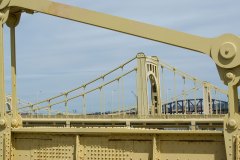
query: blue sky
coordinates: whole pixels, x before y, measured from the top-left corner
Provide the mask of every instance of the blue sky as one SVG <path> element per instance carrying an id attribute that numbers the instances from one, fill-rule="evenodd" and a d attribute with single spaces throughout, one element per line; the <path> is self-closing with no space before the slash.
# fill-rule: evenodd
<path id="1" fill-rule="evenodd" d="M 219 86 L 223 86 L 220 80 L 215 66 L 212 60 L 208 57 L 201 54 L 143 39 L 95 27 L 37 13 L 33 15 L 23 14 L 20 23 L 17 28 L 17 64 L 18 68 L 17 72 L 18 96 L 23 99 L 30 101 L 34 101 L 48 97 L 78 86 L 84 82 L 90 80 L 107 71 L 128 59 L 134 57 L 137 53 L 142 52 L 148 55 L 155 55 L 164 61 L 178 68 L 199 78 L 213 83 Z M 148 23 L 176 30 L 206 37 L 214 37 L 226 33 L 232 33 L 240 36 L 240 23 L 239 19 L 240 15 L 240 1 L 236 0 L 229 1 L 225 0 L 203 0 L 199 1 L 185 0 L 170 0 L 166 1 L 152 0 L 148 1 L 144 0 L 123 0 L 119 1 L 87 0 L 71 0 L 65 1 L 56 0 L 56 1 L 114 15 Z M 10 93 L 10 77 L 9 50 L 6 49 L 6 68 L 7 92 Z M 8 41 L 8 30 L 5 28 L 6 47 L 9 48 Z"/>

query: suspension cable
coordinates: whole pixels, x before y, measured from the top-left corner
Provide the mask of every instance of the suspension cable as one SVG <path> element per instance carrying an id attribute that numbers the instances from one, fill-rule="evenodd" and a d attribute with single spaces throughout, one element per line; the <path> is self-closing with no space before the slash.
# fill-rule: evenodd
<path id="1" fill-rule="evenodd" d="M 97 90 L 98 90 L 103 87 L 108 85 L 116 81 L 118 81 L 123 77 L 135 71 L 137 69 L 135 68 L 117 77 L 116 78 L 109 81 L 103 84 L 92 89 L 78 95 L 71 97 L 67 99 L 69 101 L 77 98 L 82 96 L 84 93 L 85 95 Z M 64 100 L 60 101 L 59 101 L 52 104 L 50 105 L 54 106 L 58 104 L 64 103 L 66 101 Z M 37 107 L 32 110 L 38 110 L 46 108 L 46 106 L 42 107 Z M 33 105 L 29 106 L 32 107 L 33 107 Z M 28 107 L 23 107 L 26 108 Z"/>
<path id="2" fill-rule="evenodd" d="M 195 79 L 194 81 L 194 111 L 196 115 L 197 113 L 197 104 L 196 100 L 197 96 L 197 89 L 196 84 L 197 86 L 196 81 Z"/>
<path id="3" fill-rule="evenodd" d="M 176 94 L 177 96 L 177 88 L 176 75 L 176 71 L 175 73 L 176 69 L 174 67 L 173 71 L 174 75 L 174 94 L 175 100 L 174 98 L 175 104 L 175 109 L 176 109 L 175 113 L 178 114 L 178 108 L 177 99 Z"/>
<path id="4" fill-rule="evenodd" d="M 82 111 L 84 116 L 86 116 L 86 95 L 84 94 L 82 95 L 83 103 L 83 111 Z"/>
<path id="5" fill-rule="evenodd" d="M 162 77 L 161 75 L 162 79 L 162 86 L 161 84 L 162 88 L 161 86 L 160 88 L 162 92 L 161 96 L 162 95 L 161 97 L 165 97 L 164 96 L 164 90 L 165 92 L 164 86 L 165 82 L 164 81 L 164 68 L 161 64 L 161 71 L 162 75 L 161 73 Z M 167 109 L 166 104 L 164 109 L 165 115 L 167 113 Z M 162 98 L 162 99 L 163 99 L 164 98 Z M 162 107 L 162 106 L 161 105 L 161 107 Z M 162 108 L 162 110 L 163 110 L 163 109 Z"/>
<path id="6" fill-rule="evenodd" d="M 120 92 L 120 79 L 118 79 L 118 113 L 120 116 L 120 108 L 121 102 L 120 104 L 121 99 Z"/>
<path id="7" fill-rule="evenodd" d="M 125 108 L 124 104 L 125 106 L 124 97 L 124 78 L 121 79 L 122 83 L 122 105 L 123 117 L 125 113 Z"/>
<path id="8" fill-rule="evenodd" d="M 72 92 L 76 91 L 89 85 L 105 77 L 118 70 L 123 68 L 128 64 L 135 60 L 136 58 L 136 56 L 134 57 L 122 64 L 106 73 L 96 78 L 95 79 L 88 82 L 80 86 L 70 90 L 64 92 L 60 94 L 49 98 L 35 103 L 19 108 L 20 109 L 30 107 L 31 105 L 35 106 L 46 102 L 49 100 L 51 100 L 56 99 Z"/>
<path id="9" fill-rule="evenodd" d="M 68 93 L 65 93 L 65 114 L 68 115 L 69 108 L 68 107 Z"/>
<path id="10" fill-rule="evenodd" d="M 184 114 L 186 114 L 186 110 L 187 108 L 186 103 L 187 105 L 186 100 L 186 92 L 185 94 L 186 88 L 186 79 L 183 75 L 182 79 L 183 77 L 183 100 L 184 98 L 183 102 L 184 100 L 183 106 L 184 104 Z"/>
<path id="11" fill-rule="evenodd" d="M 215 88 L 214 90 L 214 92 L 215 96 L 214 94 L 215 98 L 215 103 L 216 101 L 215 106 L 215 114 L 218 114 L 218 108 L 217 99 L 218 101 L 217 96 L 217 92 Z"/>

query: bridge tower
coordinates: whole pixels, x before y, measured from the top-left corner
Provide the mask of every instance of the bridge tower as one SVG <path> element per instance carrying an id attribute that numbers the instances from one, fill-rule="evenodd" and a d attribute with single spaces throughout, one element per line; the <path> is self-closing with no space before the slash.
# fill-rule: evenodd
<path id="1" fill-rule="evenodd" d="M 160 96 L 160 85 L 159 70 L 158 65 L 159 67 L 159 61 L 157 57 L 155 56 L 148 57 L 143 53 L 138 53 L 137 58 L 137 98 L 138 96 L 137 103 L 137 111 L 139 116 L 155 115 L 159 115 L 163 112 L 162 111 Z M 148 93 L 148 81 L 150 81 L 150 87 L 151 85 L 150 92 L 152 93 Z M 148 95 L 151 94 L 151 101 L 149 105 L 148 99 Z"/>

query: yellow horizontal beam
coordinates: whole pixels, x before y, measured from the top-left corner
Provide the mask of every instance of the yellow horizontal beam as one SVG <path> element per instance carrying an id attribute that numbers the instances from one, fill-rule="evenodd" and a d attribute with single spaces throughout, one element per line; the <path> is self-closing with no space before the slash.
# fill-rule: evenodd
<path id="1" fill-rule="evenodd" d="M 191 122 L 193 121 L 199 123 L 219 123 L 223 122 L 223 118 L 215 118 L 197 119 L 89 119 L 85 118 L 81 119 L 77 118 L 60 118 L 62 119 L 56 118 L 22 118 L 23 122 L 63 122 L 67 121 L 72 122 L 81 122 L 102 123 L 119 123 L 123 122 L 138 123 L 182 123 Z"/>
<path id="2" fill-rule="evenodd" d="M 222 131 L 199 130 L 168 130 L 148 129 L 135 129 L 124 127 L 115 128 L 109 127 L 97 127 L 79 128 L 75 128 L 47 127 L 39 127 L 35 128 L 33 127 L 30 127 L 26 128 L 14 128 L 13 127 L 12 132 L 17 133 L 50 133 L 69 134 L 109 134 L 114 133 L 118 134 L 118 133 L 122 134 L 126 133 L 127 134 L 202 134 L 206 135 L 208 134 L 221 135 L 223 134 Z"/>

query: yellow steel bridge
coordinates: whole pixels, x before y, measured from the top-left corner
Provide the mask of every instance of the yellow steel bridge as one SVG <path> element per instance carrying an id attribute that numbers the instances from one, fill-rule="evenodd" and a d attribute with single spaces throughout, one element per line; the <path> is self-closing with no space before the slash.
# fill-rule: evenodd
<path id="1" fill-rule="evenodd" d="M 0 28 L 0 128 L 0 159 L 7 160 L 54 160 L 58 159 L 69 160 L 75 159 L 94 160 L 100 159 L 105 160 L 194 160 L 231 160 L 240 159 L 240 123 L 238 89 L 240 76 L 240 40 L 238 35 L 227 34 L 214 38 L 205 38 L 160 27 L 118 17 L 46 0 L 0 0 L 1 23 Z M 228 90 L 224 90 L 208 82 L 203 81 L 161 61 L 157 56 L 147 56 L 143 53 L 139 53 L 134 57 L 98 77 L 75 88 L 64 92 L 60 94 L 35 103 L 26 102 L 17 98 L 16 85 L 16 56 L 15 29 L 20 21 L 21 13 L 32 14 L 36 12 L 46 14 L 119 32 L 183 48 L 205 54 L 212 58 L 217 67 L 221 80 L 228 86 Z M 5 24 L 10 28 L 11 50 L 11 65 L 12 91 L 11 95 L 6 96 L 5 87 L 3 29 Z"/>

